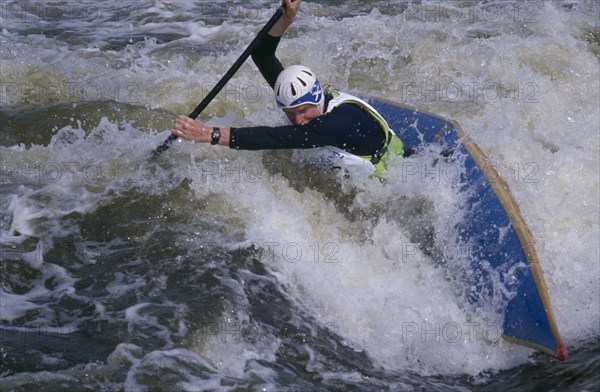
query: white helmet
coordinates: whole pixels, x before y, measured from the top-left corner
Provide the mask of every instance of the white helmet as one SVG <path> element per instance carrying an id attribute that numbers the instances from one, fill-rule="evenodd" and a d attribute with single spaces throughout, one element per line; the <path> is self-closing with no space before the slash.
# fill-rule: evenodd
<path id="1" fill-rule="evenodd" d="M 323 90 L 314 73 L 308 67 L 300 65 L 295 65 L 286 68 L 279 74 L 274 85 L 275 98 L 279 107 L 284 108 L 293 108 L 305 104 L 320 105 L 323 101 Z"/>

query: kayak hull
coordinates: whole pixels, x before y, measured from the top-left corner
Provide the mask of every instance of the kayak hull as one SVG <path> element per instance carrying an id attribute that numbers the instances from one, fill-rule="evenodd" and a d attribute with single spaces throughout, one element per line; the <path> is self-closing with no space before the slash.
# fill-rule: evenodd
<path id="1" fill-rule="evenodd" d="M 468 244 L 471 275 L 465 283 L 470 287 L 475 287 L 473 303 L 490 297 L 500 282 L 504 298 L 502 336 L 509 341 L 548 353 L 563 361 L 567 356 L 566 347 L 559 334 L 533 237 L 522 216 L 508 186 L 475 143 L 465 136 L 456 122 L 403 105 L 376 100 L 368 100 L 380 113 L 403 142 L 406 151 L 417 153 L 429 144 L 441 144 L 449 154 L 445 159 L 461 158 L 453 161 L 464 165 L 460 179 L 461 186 L 468 196 L 465 217 L 455 228 L 462 244 Z"/>

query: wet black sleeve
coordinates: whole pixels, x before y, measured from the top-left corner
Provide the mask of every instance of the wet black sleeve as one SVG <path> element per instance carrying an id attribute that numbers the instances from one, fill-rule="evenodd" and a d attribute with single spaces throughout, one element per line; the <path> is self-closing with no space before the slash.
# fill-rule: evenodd
<path id="1" fill-rule="evenodd" d="M 342 104 L 331 112 L 321 116 L 302 126 L 288 125 L 290 126 L 268 127 L 263 126 L 242 128 L 231 128 L 230 143 L 230 148 L 248 150 L 273 149 L 301 149 L 328 146 L 334 146 L 356 155 L 371 155 L 377 152 L 384 144 L 385 136 L 379 125 L 372 116 L 354 104 Z"/>
<path id="2" fill-rule="evenodd" d="M 252 59 L 269 85 L 273 88 L 277 77 L 284 68 L 277 58 L 275 54 L 278 45 L 280 41 L 281 37 L 274 37 L 267 35 L 263 41 L 259 44 L 252 53 Z"/>

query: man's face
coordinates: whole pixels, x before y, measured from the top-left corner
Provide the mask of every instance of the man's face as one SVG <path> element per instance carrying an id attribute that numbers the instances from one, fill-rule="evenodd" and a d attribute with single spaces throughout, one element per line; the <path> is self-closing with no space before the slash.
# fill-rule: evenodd
<path id="1" fill-rule="evenodd" d="M 318 105 L 308 104 L 304 104 L 297 107 L 289 109 L 283 109 L 283 110 L 290 121 L 295 125 L 303 125 L 308 123 L 314 119 L 320 116 L 320 111 Z"/>

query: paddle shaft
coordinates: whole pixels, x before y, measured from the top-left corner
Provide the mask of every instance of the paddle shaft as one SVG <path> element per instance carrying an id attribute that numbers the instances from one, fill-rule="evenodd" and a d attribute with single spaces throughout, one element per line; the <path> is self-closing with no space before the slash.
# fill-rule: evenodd
<path id="1" fill-rule="evenodd" d="M 251 54 L 256 47 L 260 43 L 283 14 L 284 12 L 284 6 L 280 6 L 275 13 L 263 28 L 259 32 L 257 35 L 233 65 L 214 87 L 196 107 L 188 117 L 196 119 L 200 114 L 216 96 L 239 69 Z M 173 142 L 179 137 L 173 134 L 172 133 L 164 142 L 153 151 L 152 157 L 157 158 L 170 147 Z"/>

